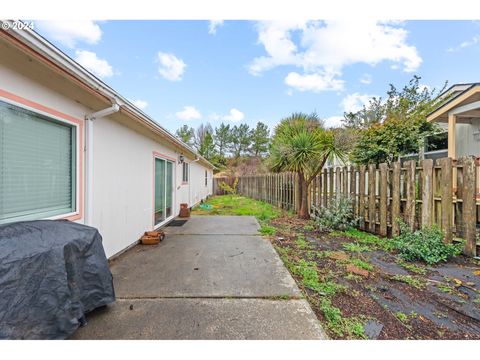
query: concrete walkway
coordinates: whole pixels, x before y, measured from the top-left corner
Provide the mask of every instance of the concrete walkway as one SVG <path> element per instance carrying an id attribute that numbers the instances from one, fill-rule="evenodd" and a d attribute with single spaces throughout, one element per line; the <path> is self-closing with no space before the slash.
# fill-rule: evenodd
<path id="1" fill-rule="evenodd" d="M 301 298 L 301 293 L 270 243 L 258 235 L 259 226 L 255 218 L 240 216 L 193 216 L 182 227 L 166 227 L 166 240 L 156 246 L 136 246 L 114 261 L 111 267 L 117 299 L 116 303 L 92 313 L 87 317 L 88 324 L 74 333 L 73 339 L 322 339 L 326 337 L 315 315 L 306 301 Z"/>

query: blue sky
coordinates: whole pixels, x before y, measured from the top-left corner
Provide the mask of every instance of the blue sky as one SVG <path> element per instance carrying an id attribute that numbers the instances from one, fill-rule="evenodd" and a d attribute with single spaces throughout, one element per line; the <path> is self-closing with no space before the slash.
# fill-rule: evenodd
<path id="1" fill-rule="evenodd" d="M 34 22 L 36 30 L 123 95 L 138 104 L 147 113 L 172 132 L 185 123 L 194 127 L 203 122 L 210 122 L 214 127 L 223 121 L 232 124 L 266 122 L 271 128 L 284 117 L 296 111 L 309 112 L 315 111 L 330 125 L 338 124 L 344 110 L 357 110 L 370 96 L 384 96 L 390 82 L 401 88 L 415 74 L 422 76 L 421 83 L 431 88 L 443 86 L 445 79 L 452 83 L 480 81 L 480 21 L 406 21 L 402 22 L 346 21 L 283 22 L 229 21 L 214 23 L 207 21 L 159 21 L 126 21 Z"/>

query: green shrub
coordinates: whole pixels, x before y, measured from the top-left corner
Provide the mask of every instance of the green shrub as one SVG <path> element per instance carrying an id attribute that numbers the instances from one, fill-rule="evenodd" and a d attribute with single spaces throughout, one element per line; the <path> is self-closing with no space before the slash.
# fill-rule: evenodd
<path id="1" fill-rule="evenodd" d="M 226 182 L 222 181 L 219 185 L 220 188 L 227 194 L 231 195 L 235 195 L 237 194 L 238 178 L 235 178 L 233 183 L 232 186 L 228 185 Z"/>
<path id="2" fill-rule="evenodd" d="M 402 258 L 408 261 L 422 261 L 430 265 L 435 264 L 441 261 L 445 261 L 449 258 L 460 254 L 463 248 L 463 244 L 444 244 L 444 234 L 437 226 L 425 227 L 420 230 L 415 231 L 411 231 L 404 223 L 400 223 L 400 234 L 393 239 L 394 246 L 399 251 Z"/>
<path id="3" fill-rule="evenodd" d="M 321 208 L 318 215 L 318 219 L 316 221 L 319 230 L 327 232 L 338 231 L 344 231 L 356 225 L 357 221 L 354 216 L 352 206 L 351 200 L 345 197 L 340 197 L 338 200 L 334 201 L 326 207 Z"/>

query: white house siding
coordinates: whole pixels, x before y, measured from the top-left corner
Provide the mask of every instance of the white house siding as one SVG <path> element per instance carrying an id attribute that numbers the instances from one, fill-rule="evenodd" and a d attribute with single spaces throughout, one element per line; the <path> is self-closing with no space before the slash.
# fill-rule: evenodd
<path id="1" fill-rule="evenodd" d="M 153 229 L 153 197 L 154 151 L 178 160 L 179 155 L 162 141 L 158 142 L 123 125 L 109 118 L 94 120 L 94 159 L 93 212 L 92 225 L 98 228 L 103 237 L 103 243 L 107 257 L 111 257 L 136 242 L 144 231 Z M 0 89 L 70 116 L 78 120 L 83 124 L 85 115 L 94 111 L 63 94 L 50 88 L 48 84 L 52 81 L 51 73 L 47 71 L 38 72 L 38 68 L 33 70 L 27 57 L 5 52 L 0 57 Z M 178 214 L 181 202 L 187 202 L 190 206 L 212 193 L 211 170 L 209 170 L 209 180 L 208 187 L 204 186 L 204 166 L 197 162 L 191 163 L 191 177 L 188 185 L 181 185 L 181 165 L 175 160 L 174 193 L 174 215 Z M 83 213 L 75 221 L 84 223 Z M 186 157 L 186 161 L 191 162 L 195 159 Z M 83 192 L 83 202 L 87 198 Z M 82 153 L 82 160 L 85 165 L 85 160 Z"/>
<path id="2" fill-rule="evenodd" d="M 153 212 L 154 186 L 154 153 L 159 157 L 170 158 L 174 160 L 174 215 L 178 215 L 181 203 L 185 202 L 190 206 L 211 194 L 211 181 L 208 187 L 204 186 L 204 175 L 205 167 L 197 162 L 191 163 L 191 174 L 189 183 L 182 186 L 182 165 L 178 163 L 179 153 L 169 147 L 133 130 L 128 127 L 108 118 L 103 118 L 94 121 L 94 162 L 93 225 L 101 230 L 104 241 L 104 245 L 107 256 L 111 256 L 121 251 L 139 239 L 143 232 L 154 228 Z M 193 197 L 189 200 L 189 191 L 192 191 Z M 186 158 L 187 163 L 193 160 Z M 199 173 L 203 175 L 199 180 Z"/>

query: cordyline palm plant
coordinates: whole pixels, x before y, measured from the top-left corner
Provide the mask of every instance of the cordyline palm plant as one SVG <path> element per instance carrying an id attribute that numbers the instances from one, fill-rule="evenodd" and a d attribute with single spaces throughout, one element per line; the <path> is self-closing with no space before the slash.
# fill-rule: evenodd
<path id="1" fill-rule="evenodd" d="M 343 160 L 343 152 L 335 140 L 335 130 L 325 130 L 321 121 L 316 114 L 295 113 L 280 122 L 275 129 L 270 151 L 270 167 L 274 172 L 290 171 L 298 174 L 298 196 L 297 208 L 299 217 L 307 219 L 310 217 L 309 213 L 308 194 L 310 185 L 313 180 L 321 171 L 327 160 L 336 156 Z"/>

